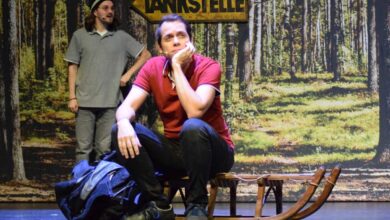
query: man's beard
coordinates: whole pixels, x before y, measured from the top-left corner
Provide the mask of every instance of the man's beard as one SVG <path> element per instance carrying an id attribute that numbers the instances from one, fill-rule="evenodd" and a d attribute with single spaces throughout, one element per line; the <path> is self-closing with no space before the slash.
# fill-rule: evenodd
<path id="1" fill-rule="evenodd" d="M 114 18 L 112 17 L 106 17 L 102 19 L 101 18 L 101 22 L 106 26 L 110 26 L 109 25 L 113 24 Z"/>

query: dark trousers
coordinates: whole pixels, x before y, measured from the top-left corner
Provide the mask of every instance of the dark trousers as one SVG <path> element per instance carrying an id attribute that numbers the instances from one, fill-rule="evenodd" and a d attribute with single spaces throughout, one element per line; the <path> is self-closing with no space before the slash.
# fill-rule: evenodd
<path id="1" fill-rule="evenodd" d="M 168 176 L 173 175 L 183 176 L 188 175 L 190 179 L 186 196 L 187 204 L 192 203 L 206 205 L 208 201 L 207 192 L 207 184 L 208 180 L 220 172 L 228 172 L 234 164 L 234 150 L 219 135 L 209 124 L 199 119 L 188 119 L 183 125 L 178 139 L 169 139 L 162 135 L 156 133 L 138 123 L 132 124 L 141 143 L 140 154 L 134 158 L 125 159 L 122 155 L 118 154 L 118 161 L 127 168 L 146 195 L 147 200 L 161 201 L 165 199 L 162 194 L 162 188 L 156 175 L 157 172 Z M 112 137 L 113 137 L 113 146 L 118 152 L 117 135 L 116 126 L 114 126 Z"/>

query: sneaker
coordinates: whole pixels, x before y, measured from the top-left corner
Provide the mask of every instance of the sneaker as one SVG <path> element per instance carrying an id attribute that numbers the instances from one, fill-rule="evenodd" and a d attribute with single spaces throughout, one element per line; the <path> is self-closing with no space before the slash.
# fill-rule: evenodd
<path id="1" fill-rule="evenodd" d="M 175 218 L 175 214 L 174 214 L 172 205 L 170 205 L 168 209 L 162 209 L 158 207 L 154 201 L 151 201 L 145 209 L 141 211 L 131 215 L 130 216 L 126 215 L 121 219 L 124 220 L 174 220 Z"/>
<path id="2" fill-rule="evenodd" d="M 205 207 L 199 204 L 196 204 L 190 203 L 187 208 L 184 214 L 185 214 L 186 218 L 184 219 L 189 220 L 206 220 L 208 219 L 207 214 Z"/>

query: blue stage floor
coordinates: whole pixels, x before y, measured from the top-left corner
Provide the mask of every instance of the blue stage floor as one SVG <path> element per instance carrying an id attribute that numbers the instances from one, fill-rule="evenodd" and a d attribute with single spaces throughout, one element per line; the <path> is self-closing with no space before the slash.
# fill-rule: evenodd
<path id="1" fill-rule="evenodd" d="M 334 202 L 327 203 L 318 211 L 306 219 L 321 220 L 347 220 L 351 219 L 356 220 L 386 220 L 390 219 L 390 202 L 367 202 L 363 203 L 359 202 L 352 203 Z M 46 204 L 48 203 L 0 203 L 0 220 L 49 220 L 65 220 L 61 212 L 54 203 Z M 254 209 L 254 203 L 239 203 L 237 206 L 237 214 L 245 216 L 252 215 L 253 217 Z M 217 204 L 215 212 L 218 215 L 228 215 L 229 211 L 229 204 Z M 273 203 L 266 204 L 263 214 L 266 215 L 273 215 L 275 209 Z M 182 203 L 175 203 L 174 206 L 175 213 L 182 214 L 184 210 Z M 290 204 L 286 204 L 283 209 L 287 209 Z"/>

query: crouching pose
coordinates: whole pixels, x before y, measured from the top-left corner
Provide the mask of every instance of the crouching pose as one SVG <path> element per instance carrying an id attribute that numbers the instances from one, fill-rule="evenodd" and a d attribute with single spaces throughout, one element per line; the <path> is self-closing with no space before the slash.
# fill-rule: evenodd
<path id="1" fill-rule="evenodd" d="M 187 219 L 207 219 L 206 206 L 208 202 L 207 185 L 209 179 L 219 172 L 228 172 L 234 164 L 234 146 L 222 113 L 220 94 L 221 72 L 220 66 L 216 61 L 195 53 L 195 49 L 192 43 L 191 27 L 183 18 L 174 14 L 164 16 L 156 31 L 156 37 L 162 56 L 153 57 L 143 66 L 134 82 L 129 94 L 116 112 L 117 126 L 114 130 L 115 134 L 114 145 L 120 153 L 118 160 L 129 170 L 144 193 L 143 200 L 147 206 L 142 211 L 124 218 L 126 219 L 174 219 L 174 213 L 169 201 L 162 193 L 162 188 L 155 173 L 160 172 L 168 175 L 174 173 L 189 177 L 189 183 L 186 197 L 187 207 L 185 213 Z M 158 134 L 139 124 L 133 122 L 137 110 L 143 103 L 148 95 L 152 95 L 164 126 L 164 134 Z"/>

